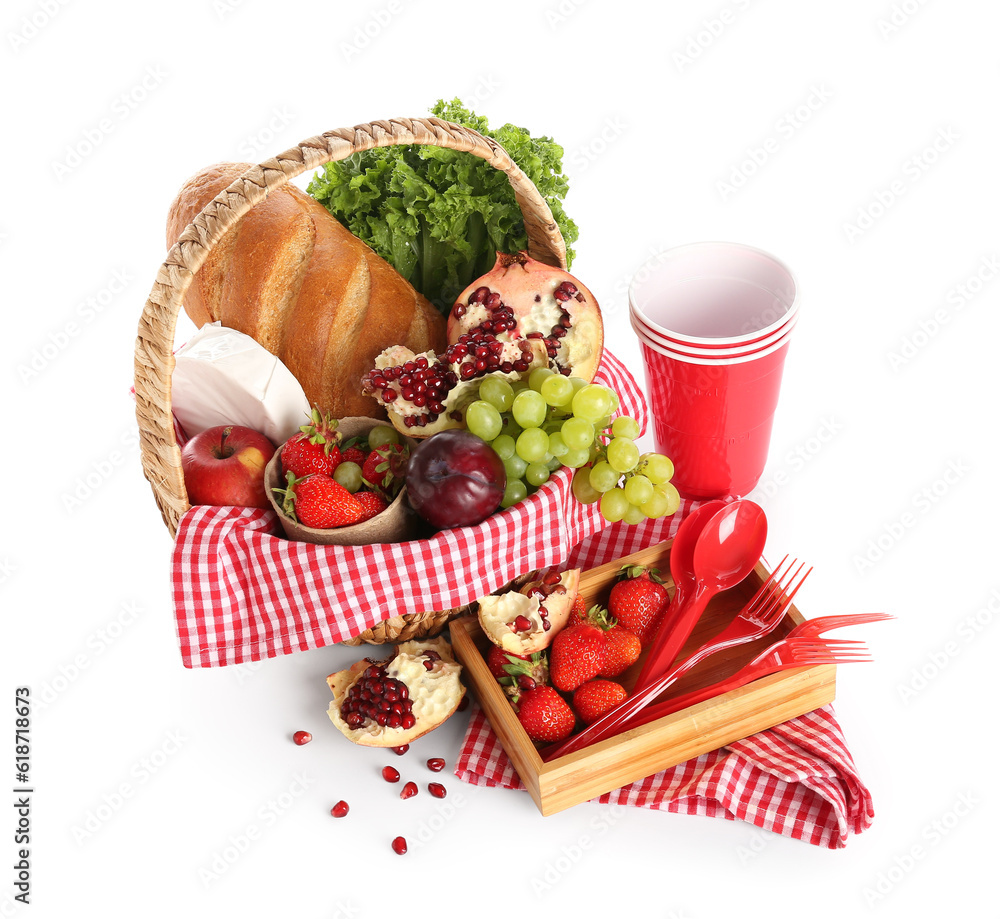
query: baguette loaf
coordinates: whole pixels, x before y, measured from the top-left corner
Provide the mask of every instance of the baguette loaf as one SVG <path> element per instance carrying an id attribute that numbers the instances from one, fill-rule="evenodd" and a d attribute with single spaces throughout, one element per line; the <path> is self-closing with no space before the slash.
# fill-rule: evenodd
<path id="1" fill-rule="evenodd" d="M 277 356 L 300 382 L 310 403 L 338 418 L 350 416 L 386 417 L 376 400 L 360 393 L 360 377 L 374 366 L 375 358 L 384 348 L 401 343 L 416 352 L 445 349 L 445 322 L 440 313 L 387 263 L 331 216 L 322 205 L 294 186 L 286 185 L 255 206 L 219 241 L 193 279 L 183 306 L 196 326 L 215 321 L 246 334 Z M 185 183 L 169 209 L 166 244 L 171 247 L 188 224 L 212 199 L 250 168 L 250 164 L 224 163 L 205 168 Z"/>

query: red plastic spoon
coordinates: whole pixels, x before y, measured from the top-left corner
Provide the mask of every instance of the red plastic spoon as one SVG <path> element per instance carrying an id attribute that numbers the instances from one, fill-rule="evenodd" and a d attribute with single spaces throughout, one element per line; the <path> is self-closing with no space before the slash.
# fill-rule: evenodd
<path id="1" fill-rule="evenodd" d="M 682 593 L 681 605 L 674 609 L 674 603 L 658 634 L 635 685 L 636 690 L 644 688 L 666 672 L 677 656 L 711 598 L 721 591 L 735 587 L 751 572 L 761 557 L 766 540 L 767 526 L 764 511 L 756 503 L 744 499 L 735 501 L 716 509 L 702 525 L 691 554 L 690 569 L 694 575 L 694 584 L 678 588 Z M 688 546 L 682 545 L 682 556 L 677 564 L 687 565 Z M 671 551 L 671 568 L 673 572 L 674 547 Z"/>
<path id="2" fill-rule="evenodd" d="M 673 541 L 670 552 L 670 570 L 675 590 L 669 606 L 656 632 L 644 665 L 634 685 L 636 690 L 647 686 L 656 676 L 650 672 L 649 661 L 658 656 L 659 650 L 666 642 L 673 629 L 676 616 L 696 587 L 694 568 L 694 550 L 698 539 L 710 518 L 727 504 L 724 500 L 714 500 L 703 504 L 685 518 L 680 525 Z"/>

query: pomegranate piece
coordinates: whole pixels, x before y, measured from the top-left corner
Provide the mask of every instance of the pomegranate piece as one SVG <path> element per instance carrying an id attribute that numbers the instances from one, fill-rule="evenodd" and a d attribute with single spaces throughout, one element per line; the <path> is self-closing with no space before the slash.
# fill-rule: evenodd
<path id="1" fill-rule="evenodd" d="M 603 350 L 603 321 L 597 300 L 589 289 L 565 270 L 544 264 L 521 252 L 513 255 L 499 253 L 493 269 L 475 281 L 459 295 L 449 317 L 447 333 L 451 349 L 461 342 L 493 338 L 503 342 L 535 341 L 544 345 L 547 364 L 555 371 L 590 381 L 596 372 Z"/>
<path id="2" fill-rule="evenodd" d="M 408 799 L 417 795 L 418 791 L 418 787 L 414 781 L 408 781 L 401 790 L 400 794 L 400 798 L 404 800 Z"/>
<path id="3" fill-rule="evenodd" d="M 335 804 L 331 810 L 332 817 L 341 818 L 347 815 L 349 811 L 349 806 L 346 801 L 341 800 Z"/>
<path id="4" fill-rule="evenodd" d="M 434 782 L 428 784 L 428 790 L 435 798 L 442 798 L 446 797 L 447 791 L 444 785 Z"/>
<path id="5" fill-rule="evenodd" d="M 303 745 L 309 743 L 312 739 L 311 733 L 304 731 L 296 731 L 293 735 L 293 740 L 296 745 Z"/>
<path id="6" fill-rule="evenodd" d="M 446 763 L 443 758 L 431 758 L 427 760 L 426 764 L 429 769 L 434 772 L 441 772 L 445 767 Z"/>
<path id="7" fill-rule="evenodd" d="M 403 755 L 407 752 L 409 748 L 409 744 L 404 744 L 399 746 L 393 747 L 391 748 L 394 753 L 399 756 Z"/>
<path id="8" fill-rule="evenodd" d="M 360 745 L 390 747 L 401 756 L 411 742 L 436 727 L 453 714 L 465 692 L 460 679 L 461 666 L 455 659 L 447 639 L 440 637 L 435 639 L 403 642 L 396 649 L 395 656 L 383 661 L 364 659 L 348 669 L 330 675 L 327 680 L 334 697 L 328 711 L 329 718 L 347 738 Z"/>
<path id="9" fill-rule="evenodd" d="M 399 855 L 407 854 L 407 844 L 406 839 L 402 836 L 397 836 L 392 841 L 391 846 L 394 852 Z"/>
<path id="10" fill-rule="evenodd" d="M 395 783 L 400 780 L 400 774 L 397 769 L 391 766 L 384 766 L 381 772 L 383 778 L 386 782 Z"/>

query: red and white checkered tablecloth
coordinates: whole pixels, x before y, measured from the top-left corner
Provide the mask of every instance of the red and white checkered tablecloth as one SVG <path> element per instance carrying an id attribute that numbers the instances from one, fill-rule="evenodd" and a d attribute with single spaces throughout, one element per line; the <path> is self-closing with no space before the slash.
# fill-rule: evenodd
<path id="1" fill-rule="evenodd" d="M 502 586 L 523 573 L 552 565 L 590 566 L 666 539 L 689 508 L 686 503 L 674 517 L 633 527 L 622 524 L 607 526 L 595 505 L 583 506 L 571 494 L 571 470 L 563 469 L 530 498 L 476 526 L 441 531 L 426 540 L 363 546 L 320 546 L 283 539 L 276 517 L 271 510 L 200 506 L 190 509 L 180 521 L 172 554 L 172 593 L 178 639 L 185 667 L 235 664 L 323 646 L 349 639 L 391 616 L 457 608 Z M 596 379 L 612 387 L 620 395 L 621 409 L 636 418 L 645 431 L 647 411 L 643 395 L 631 373 L 607 351 Z"/>
<path id="2" fill-rule="evenodd" d="M 871 825 L 874 814 L 870 793 L 859 777 L 831 705 L 815 711 L 610 792 L 596 799 L 600 803 L 638 806 L 669 812 L 744 820 L 760 828 L 823 847 L 842 848 L 850 835 L 862 832 Z M 455 776 L 471 784 L 525 789 L 480 708 L 474 706 L 455 770 Z"/>

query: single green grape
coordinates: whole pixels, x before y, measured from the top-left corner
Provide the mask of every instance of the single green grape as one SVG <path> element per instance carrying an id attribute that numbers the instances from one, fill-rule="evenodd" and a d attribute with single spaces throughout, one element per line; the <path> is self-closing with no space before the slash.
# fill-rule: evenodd
<path id="1" fill-rule="evenodd" d="M 648 477 L 654 485 L 661 485 L 668 482 L 673 477 L 674 469 L 672 461 L 667 457 L 658 453 L 647 452 L 640 456 L 639 465 L 639 470 Z"/>
<path id="2" fill-rule="evenodd" d="M 591 456 L 588 448 L 576 450 L 572 449 L 566 452 L 561 458 L 563 465 L 572 468 L 577 469 L 586 465 L 591 461 Z"/>
<path id="3" fill-rule="evenodd" d="M 625 496 L 623 489 L 619 488 L 615 488 L 603 494 L 601 500 L 600 507 L 600 511 L 605 520 L 612 523 L 622 520 L 629 508 L 630 504 Z"/>
<path id="4" fill-rule="evenodd" d="M 500 435 L 503 425 L 500 413 L 495 406 L 484 400 L 476 400 L 471 403 L 466 410 L 466 426 L 469 431 L 488 442 Z"/>
<path id="5" fill-rule="evenodd" d="M 655 486 L 655 489 L 661 491 L 667 500 L 667 508 L 664 514 L 668 516 L 676 513 L 680 505 L 680 496 L 675 486 L 668 482 Z"/>
<path id="6" fill-rule="evenodd" d="M 491 404 L 500 412 L 508 411 L 511 407 L 515 393 L 513 388 L 509 382 L 499 377 L 489 376 L 484 379 L 479 388 L 479 398 Z"/>
<path id="7" fill-rule="evenodd" d="M 557 458 L 563 457 L 570 448 L 565 442 L 560 431 L 555 431 L 549 434 L 549 451 Z"/>
<path id="8" fill-rule="evenodd" d="M 639 462 L 639 449 L 632 440 L 622 437 L 615 437 L 608 443 L 607 450 L 608 463 L 611 467 L 621 473 L 627 473 L 633 470 Z"/>
<path id="9" fill-rule="evenodd" d="M 571 450 L 587 450 L 595 440 L 595 432 L 593 424 L 585 418 L 573 417 L 568 419 L 563 423 L 561 431 L 562 439 Z"/>
<path id="10" fill-rule="evenodd" d="M 539 428 L 545 420 L 547 409 L 546 403 L 540 394 L 532 389 L 527 389 L 517 393 L 512 404 L 511 413 L 516 423 L 524 429 Z"/>
<path id="11" fill-rule="evenodd" d="M 633 504 L 630 503 L 622 519 L 629 525 L 635 525 L 642 522 L 646 518 L 641 509 Z"/>
<path id="12" fill-rule="evenodd" d="M 537 462 L 529 463 L 526 469 L 524 478 L 528 484 L 533 486 L 538 487 L 545 483 L 550 478 L 550 470 L 545 464 Z"/>
<path id="13" fill-rule="evenodd" d="M 336 466 L 333 472 L 333 479 L 339 484 L 353 494 L 361 489 L 363 482 L 362 470 L 361 466 L 354 462 L 350 461 L 343 461 Z"/>
<path id="14" fill-rule="evenodd" d="M 539 428 L 527 428 L 517 437 L 515 449 L 517 454 L 528 463 L 540 461 L 548 451 L 548 436 Z"/>
<path id="15" fill-rule="evenodd" d="M 620 473 L 613 469 L 607 462 L 602 461 L 595 464 L 590 470 L 589 477 L 590 485 L 597 491 L 603 493 L 611 490 L 617 485 L 620 477 Z"/>
<path id="16" fill-rule="evenodd" d="M 542 381 L 539 391 L 540 394 L 549 406 L 560 407 L 569 405 L 572 401 L 574 394 L 574 388 L 568 378 L 560 374 L 553 374 Z"/>
<path id="17" fill-rule="evenodd" d="M 586 419 L 594 424 L 610 413 L 611 400 L 609 389 L 599 384 L 588 384 L 575 393 L 572 400 L 572 406 L 574 415 L 579 418 Z"/>
<path id="18" fill-rule="evenodd" d="M 368 434 L 367 438 L 369 446 L 373 450 L 388 444 L 396 444 L 400 443 L 400 437 L 398 431 L 394 428 L 388 425 L 375 425 Z"/>
<path id="19" fill-rule="evenodd" d="M 491 445 L 495 452 L 499 455 L 502 460 L 506 459 L 515 454 L 515 442 L 514 438 L 507 434 L 501 434 L 492 440 Z"/>
<path id="20" fill-rule="evenodd" d="M 634 419 L 625 415 L 617 417 L 612 424 L 612 434 L 617 437 L 625 437 L 634 440 L 639 436 L 640 430 L 639 423 Z"/>
<path id="21" fill-rule="evenodd" d="M 627 477 L 625 482 L 624 489 L 626 496 L 633 505 L 640 506 L 646 503 L 654 495 L 654 485 L 645 475 L 638 474 Z"/>
<path id="22" fill-rule="evenodd" d="M 508 479 L 501 503 L 501 508 L 507 508 L 524 500 L 527 496 L 527 488 L 524 482 L 519 479 Z"/>
<path id="23" fill-rule="evenodd" d="M 547 367 L 539 367 L 534 369 L 529 373 L 528 380 L 528 385 L 534 392 L 540 392 L 543 382 L 547 379 L 555 375 L 554 371 Z"/>
<path id="24" fill-rule="evenodd" d="M 508 481 L 522 478 L 527 467 L 527 462 L 516 453 L 502 460 Z"/>
<path id="25" fill-rule="evenodd" d="M 579 502 L 583 504 L 591 504 L 601 499 L 602 493 L 591 486 L 589 475 L 590 470 L 586 467 L 582 467 L 574 473 L 572 484 L 574 495 Z"/>
<path id="26" fill-rule="evenodd" d="M 660 490 L 654 487 L 651 497 L 641 505 L 641 510 L 644 516 L 655 519 L 666 515 L 668 507 L 668 500 L 665 494 Z"/>
<path id="27" fill-rule="evenodd" d="M 570 382 L 573 387 L 574 394 L 584 387 L 589 385 L 587 381 L 579 377 L 574 377 L 569 377 Z"/>

